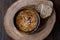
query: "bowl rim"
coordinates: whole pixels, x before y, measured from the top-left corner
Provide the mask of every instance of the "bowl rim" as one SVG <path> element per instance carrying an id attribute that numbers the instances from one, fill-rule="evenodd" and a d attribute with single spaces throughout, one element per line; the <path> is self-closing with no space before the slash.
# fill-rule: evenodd
<path id="1" fill-rule="evenodd" d="M 15 13 L 15 16 L 14 16 L 13 21 L 14 21 L 14 25 L 17 27 L 16 25 L 16 18 L 18 16 L 18 14 L 20 14 L 19 12 L 24 11 L 24 10 L 30 10 L 30 8 L 33 10 L 33 9 L 37 18 L 37 24 L 36 24 L 36 27 L 35 27 L 34 29 L 32 29 L 32 31 L 29 31 L 29 32 L 34 32 L 35 33 L 35 32 L 38 28 L 40 24 L 40 15 L 39 15 L 38 11 L 31 7 L 26 6 L 26 7 L 22 7 L 22 9 L 19 10 Z M 28 9 L 26 9 L 28 7 Z M 19 30 L 22 31 L 22 30 Z M 35 28 L 37 28 L 35 29 Z M 24 31 L 23 32 L 24 32 Z"/>

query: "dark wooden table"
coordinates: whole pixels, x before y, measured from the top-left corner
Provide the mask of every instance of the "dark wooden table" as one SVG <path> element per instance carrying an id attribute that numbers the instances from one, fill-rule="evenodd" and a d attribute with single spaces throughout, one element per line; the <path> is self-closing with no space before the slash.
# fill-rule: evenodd
<path id="1" fill-rule="evenodd" d="M 4 19 L 3 21 L 4 17 L 4 16 L 7 10 L 10 6 L 12 4 L 17 1 L 15 0 L 0 0 L 0 40 L 13 40 L 13 39 L 9 37 L 5 31 L 4 26 L 3 22 L 4 24 Z M 52 0 L 54 4 L 54 6 L 56 13 L 56 19 L 57 17 L 56 22 L 52 31 L 48 37 L 43 40 L 60 40 L 60 0 Z"/>

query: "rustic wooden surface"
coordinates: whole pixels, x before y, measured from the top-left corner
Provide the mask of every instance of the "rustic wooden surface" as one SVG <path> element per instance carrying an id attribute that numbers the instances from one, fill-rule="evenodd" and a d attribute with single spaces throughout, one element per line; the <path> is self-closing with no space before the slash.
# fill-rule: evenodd
<path id="1" fill-rule="evenodd" d="M 3 19 L 7 9 L 8 9 L 10 5 L 16 1 L 17 0 L 0 0 L 0 40 L 13 40 L 13 39 L 9 37 L 5 31 L 3 21 L 4 23 Z M 57 20 L 53 30 L 51 33 L 45 40 L 60 40 L 60 0 L 52 0 L 54 3 L 54 7 L 56 11 Z"/>

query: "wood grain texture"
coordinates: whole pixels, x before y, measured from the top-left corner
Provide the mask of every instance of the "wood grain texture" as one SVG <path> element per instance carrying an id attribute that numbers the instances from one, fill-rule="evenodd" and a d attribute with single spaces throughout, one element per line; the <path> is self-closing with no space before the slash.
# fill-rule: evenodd
<path id="1" fill-rule="evenodd" d="M 0 40 L 12 40 L 7 34 L 5 31 L 3 21 L 4 16 L 6 11 L 10 5 L 16 1 L 17 0 L 0 0 Z"/>

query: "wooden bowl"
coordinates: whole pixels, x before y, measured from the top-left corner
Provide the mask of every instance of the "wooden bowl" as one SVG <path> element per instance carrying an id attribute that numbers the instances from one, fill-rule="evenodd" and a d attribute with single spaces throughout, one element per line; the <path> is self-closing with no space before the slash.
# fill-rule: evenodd
<path id="1" fill-rule="evenodd" d="M 42 40 L 48 36 L 52 30 L 55 23 L 56 18 L 55 11 L 55 9 L 53 12 L 51 16 L 50 16 L 45 24 L 46 25 L 41 26 L 46 28 L 44 28 L 44 29 L 37 33 L 32 35 L 23 34 L 17 30 L 14 24 L 13 19 L 17 11 L 21 9 L 23 7 L 28 5 L 28 6 L 32 5 L 36 5 L 40 3 L 42 1 L 40 0 L 29 0 L 31 1 L 27 0 L 23 1 L 25 0 L 20 0 L 11 5 L 7 11 L 7 12 L 4 18 L 4 23 L 5 29 L 8 35 L 14 39 L 15 40 Z"/>

